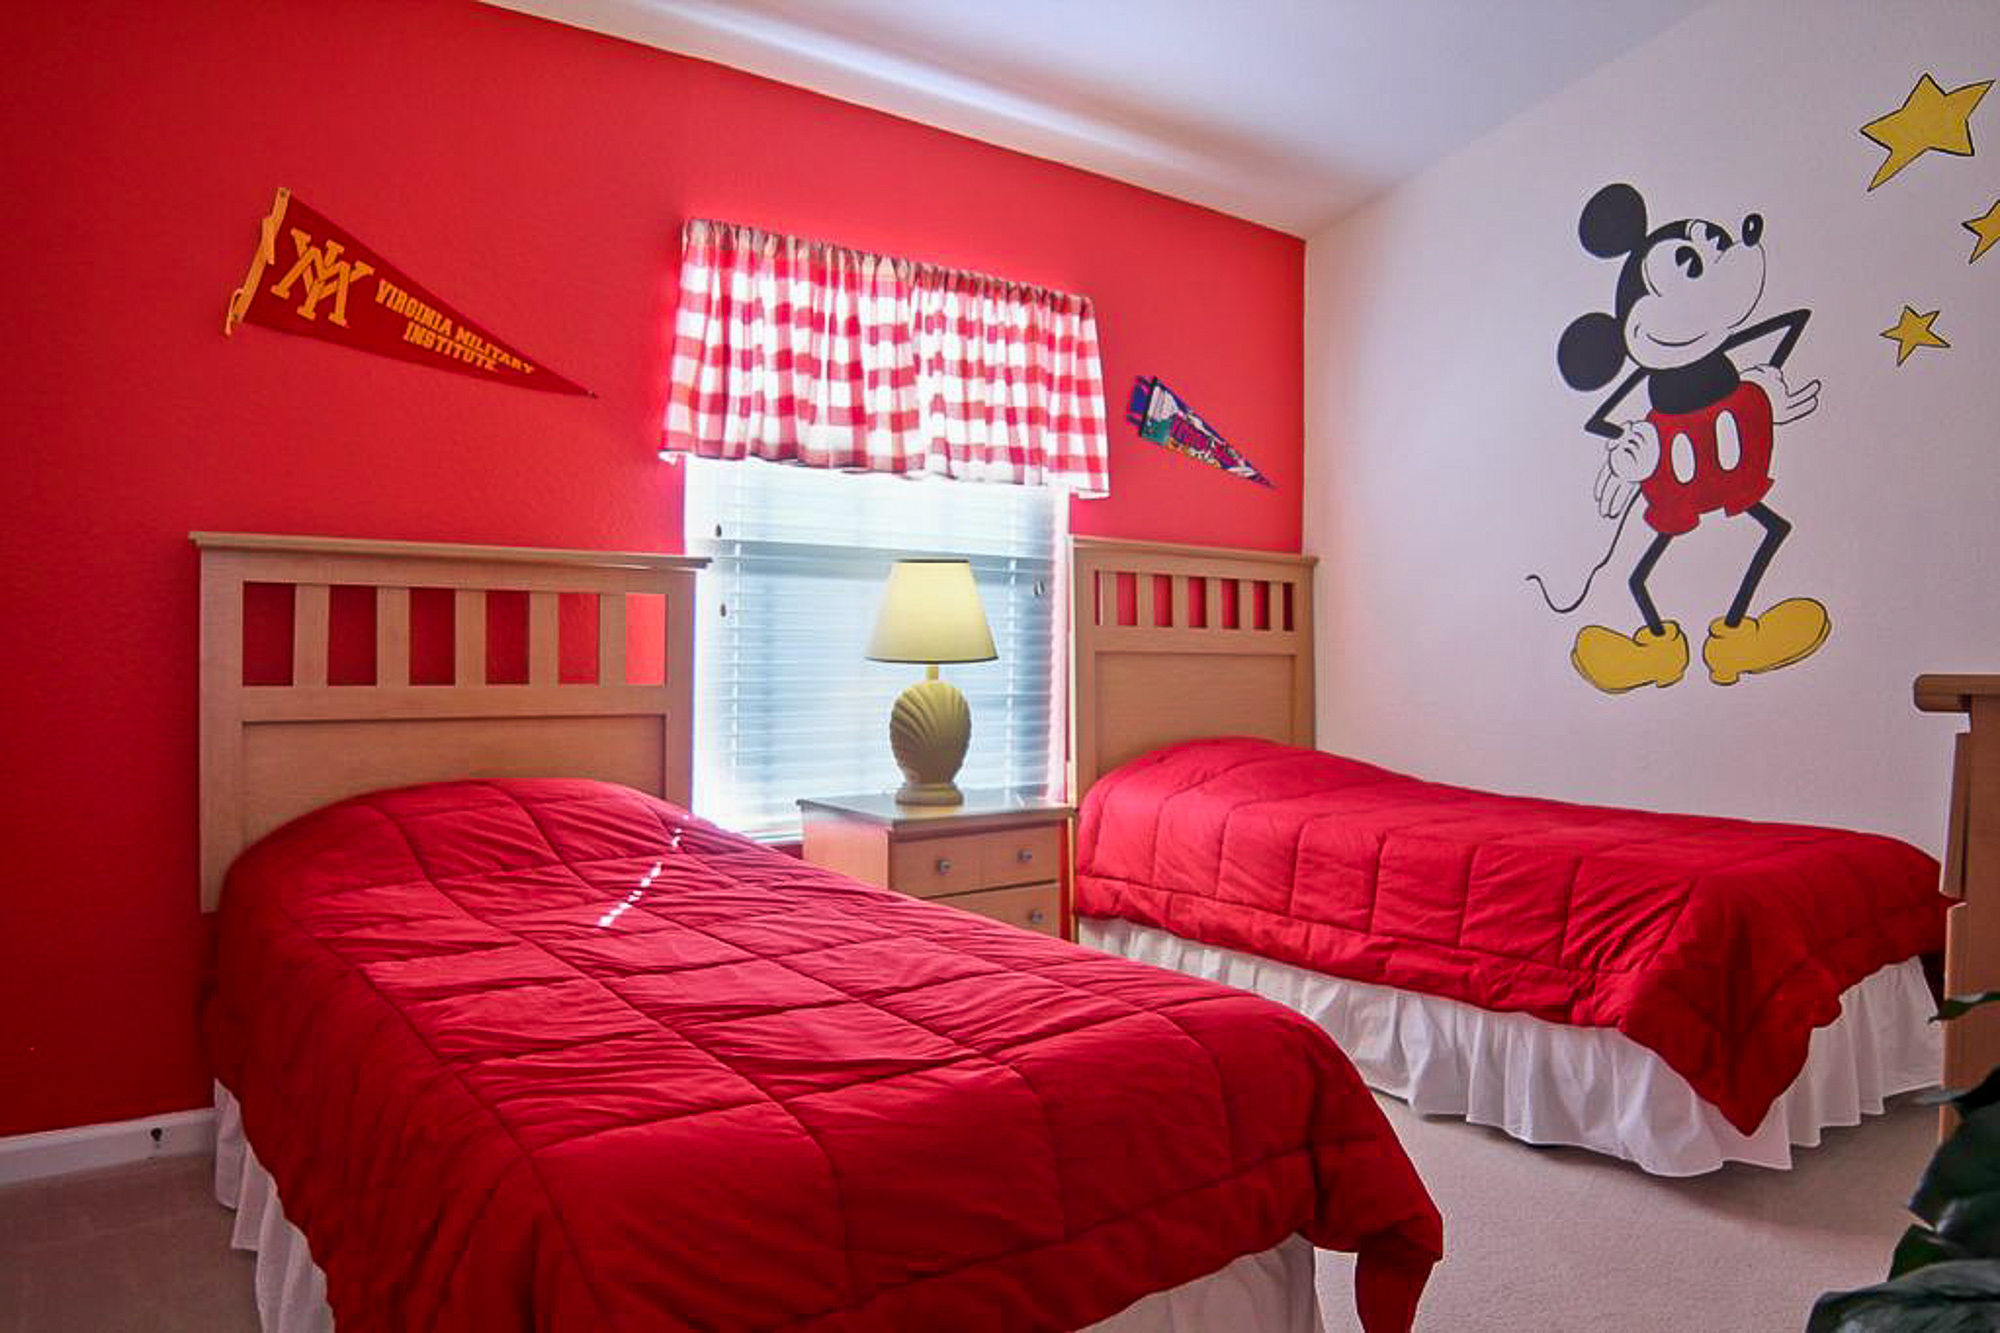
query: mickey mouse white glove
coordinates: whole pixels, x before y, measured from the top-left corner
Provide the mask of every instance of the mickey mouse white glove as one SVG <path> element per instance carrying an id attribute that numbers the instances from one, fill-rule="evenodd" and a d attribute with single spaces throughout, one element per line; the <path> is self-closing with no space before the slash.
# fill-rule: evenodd
<path id="1" fill-rule="evenodd" d="M 1771 406 L 1774 424 L 1784 424 L 1809 414 L 1816 409 L 1821 380 L 1815 379 L 1795 390 L 1789 389 L 1780 368 L 1766 364 L 1740 371 L 1740 379 L 1755 385 L 1764 392 Z"/>
<path id="2" fill-rule="evenodd" d="M 1606 460 L 1597 477 L 1595 495 L 1600 514 L 1608 519 L 1618 517 L 1628 508 L 1641 483 L 1654 472 L 1660 458 L 1660 442 L 1657 430 L 1649 421 L 1629 422 L 1620 436 L 1606 444 Z"/>

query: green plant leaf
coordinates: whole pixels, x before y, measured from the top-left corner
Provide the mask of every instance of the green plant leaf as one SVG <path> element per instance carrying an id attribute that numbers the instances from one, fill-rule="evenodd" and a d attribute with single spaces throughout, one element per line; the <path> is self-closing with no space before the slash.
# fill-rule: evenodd
<path id="1" fill-rule="evenodd" d="M 1945 1021 L 1959 1017 L 1970 1010 L 1988 1003 L 2000 1002 L 2000 991 L 1987 991 L 1960 996 L 1947 998 L 1940 1003 L 1938 1010 L 1932 1021 Z"/>
<path id="2" fill-rule="evenodd" d="M 1968 1114 L 1983 1107 L 2000 1104 L 2000 1067 L 1996 1067 L 1984 1080 L 1972 1089 L 1955 1094 L 1947 1100 L 1963 1114 Z"/>
<path id="3" fill-rule="evenodd" d="M 1893 1256 L 1889 1276 L 1891 1280 L 1932 1264 L 1971 1257 L 1963 1249 L 1922 1225 L 1910 1225 L 1899 1241 Z"/>
<path id="4" fill-rule="evenodd" d="M 1807 1333 L 1990 1333 L 2000 1325 L 2000 1260 L 1961 1260 L 1934 1264 L 1887 1283 L 1851 1291 L 1826 1293 L 1815 1303 L 1807 1324 Z"/>
<path id="5" fill-rule="evenodd" d="M 1952 1200 L 1943 1207 L 1936 1229 L 1941 1237 L 1968 1252 L 1967 1257 L 2000 1257 L 2000 1190 Z"/>
<path id="6" fill-rule="evenodd" d="M 1923 1105 L 1950 1105 L 1965 1113 L 2000 1102 L 2000 1067 L 1996 1067 L 1977 1085 L 1970 1089 L 1935 1089 L 1917 1094 L 1913 1100 Z"/>
<path id="7" fill-rule="evenodd" d="M 1969 1115 L 1974 1111 L 2000 1102 L 2000 1066 L 1978 1082 L 1978 1087 L 1935 1087 L 1926 1093 L 1919 1093 L 1911 1100 L 1925 1107 L 1958 1107 L 1959 1115 Z"/>
<path id="8" fill-rule="evenodd" d="M 1910 1211 L 1937 1229 L 1947 1206 L 1988 1194 L 2000 1193 L 2000 1106 L 1984 1106 L 1964 1116 L 1951 1136 L 1942 1144 L 1928 1164 L 1909 1203 Z"/>

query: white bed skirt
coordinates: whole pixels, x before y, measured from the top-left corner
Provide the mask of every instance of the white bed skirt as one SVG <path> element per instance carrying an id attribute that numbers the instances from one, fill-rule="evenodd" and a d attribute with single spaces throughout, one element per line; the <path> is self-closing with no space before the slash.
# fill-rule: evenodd
<path id="1" fill-rule="evenodd" d="M 239 1103 L 221 1084 L 215 1084 L 216 1125 L 215 1187 L 218 1201 L 235 1211 L 231 1247 L 256 1252 L 255 1289 L 260 1325 L 264 1333 L 332 1333 L 333 1319 L 325 1297 L 324 1275 L 313 1261 L 305 1238 L 284 1216 L 274 1182 L 257 1159 L 244 1134 Z"/>
<path id="2" fill-rule="evenodd" d="M 1941 1069 L 1941 1037 L 1920 962 L 1913 959 L 1881 969 L 1843 994 L 1841 1018 L 1812 1034 L 1806 1066 L 1752 1135 L 1744 1136 L 1656 1055 L 1613 1029 L 1573 1027 L 1393 988 L 1352 981 L 1187 939 L 1120 919 L 1078 917 L 1078 941 L 1107 952 L 1247 989 L 1301 1012 L 1331 1034 L 1370 1086 L 1400 1098 L 1420 1114 L 1460 1116 L 1532 1144 L 1578 1146 L 1632 1161 L 1650 1174 L 1684 1176 L 1710 1172 L 1731 1161 L 1789 1169 L 1793 1146 L 1816 1146 L 1825 1127 L 1859 1125 L 1863 1114 L 1880 1114 L 1888 1096 L 1937 1084 Z"/>
<path id="3" fill-rule="evenodd" d="M 334 1322 L 326 1300 L 323 1274 L 313 1261 L 305 1238 L 284 1216 L 273 1181 L 257 1159 L 244 1134 L 239 1105 L 229 1091 L 217 1083 L 216 1193 L 219 1201 L 236 1212 L 231 1242 L 234 1248 L 254 1251 L 256 1299 L 263 1333 L 332 1333 Z M 1200 1333 L 1223 1329 L 1267 1330 L 1271 1333 L 1320 1333 L 1321 1319 L 1315 1284 L 1315 1249 L 1296 1234 L 1272 1249 L 1244 1256 L 1208 1276 L 1145 1297 L 1088 1329 L 1087 1333 Z"/>

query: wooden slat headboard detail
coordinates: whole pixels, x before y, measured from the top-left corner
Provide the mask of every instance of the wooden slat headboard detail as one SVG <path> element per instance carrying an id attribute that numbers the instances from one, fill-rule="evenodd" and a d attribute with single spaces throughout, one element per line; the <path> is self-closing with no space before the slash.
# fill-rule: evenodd
<path id="1" fill-rule="evenodd" d="M 616 781 L 686 804 L 690 788 L 694 578 L 704 559 L 668 555 L 195 532 L 201 563 L 200 696 L 201 893 L 204 911 L 216 907 L 227 867 L 244 847 L 287 820 L 327 803 L 368 790 L 467 777 L 576 776 Z M 293 599 L 292 678 L 282 685 L 244 683 L 245 584 L 290 585 Z M 329 605 L 334 586 L 372 588 L 375 617 L 375 671 L 373 684 L 329 684 Z M 453 678 L 449 684 L 411 684 L 410 590 L 449 589 L 453 599 Z M 528 680 L 518 684 L 488 684 L 486 595 L 490 591 L 526 592 Z M 627 597 L 635 594 L 665 596 L 665 683 L 627 683 Z M 597 599 L 598 680 L 560 681 L 558 597 L 579 593 Z"/>
<path id="2" fill-rule="evenodd" d="M 1221 735 L 1252 735 L 1304 746 L 1314 743 L 1312 576 L 1315 556 L 1079 537 L 1073 539 L 1072 800 L 1079 801 L 1098 776 L 1139 755 L 1175 741 Z"/>

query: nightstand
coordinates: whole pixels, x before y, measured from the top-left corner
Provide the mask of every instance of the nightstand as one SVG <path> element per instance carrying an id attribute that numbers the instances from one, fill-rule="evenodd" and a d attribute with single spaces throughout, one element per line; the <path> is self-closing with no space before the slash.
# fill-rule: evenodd
<path id="1" fill-rule="evenodd" d="M 807 862 L 915 896 L 944 902 L 1026 929 L 1061 937 L 1064 927 L 1064 888 L 1070 806 L 1012 792 L 971 790 L 961 805 L 949 807 L 899 806 L 888 793 L 799 800 L 804 833 L 803 855 Z"/>

